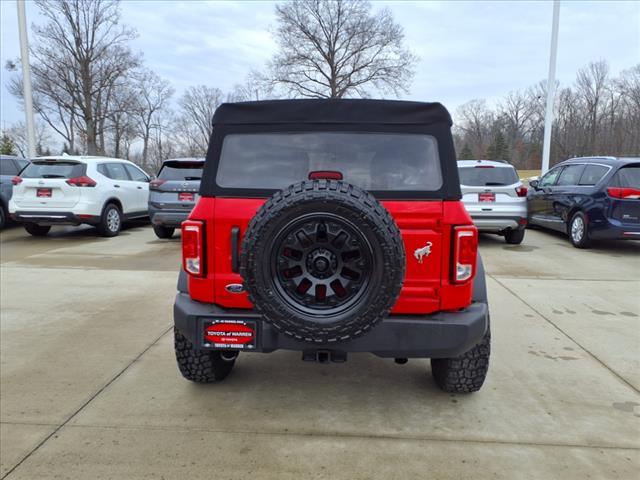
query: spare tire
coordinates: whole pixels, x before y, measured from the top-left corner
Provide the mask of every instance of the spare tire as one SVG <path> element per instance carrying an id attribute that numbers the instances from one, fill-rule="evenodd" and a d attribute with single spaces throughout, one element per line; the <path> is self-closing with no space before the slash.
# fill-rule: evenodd
<path id="1" fill-rule="evenodd" d="M 258 211 L 245 232 L 242 248 L 240 272 L 250 299 L 266 321 L 285 334 L 298 340 L 319 344 L 349 340 L 364 334 L 385 317 L 395 303 L 401 290 L 405 271 L 405 253 L 401 234 L 392 216 L 370 193 L 346 182 L 331 180 L 315 180 L 298 183 L 274 194 Z"/>

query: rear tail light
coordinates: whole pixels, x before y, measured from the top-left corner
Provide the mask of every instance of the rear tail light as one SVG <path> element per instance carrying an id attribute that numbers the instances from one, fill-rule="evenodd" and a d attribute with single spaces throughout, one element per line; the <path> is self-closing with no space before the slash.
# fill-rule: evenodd
<path id="1" fill-rule="evenodd" d="M 515 189 L 515 190 L 518 197 L 526 197 L 528 192 L 528 191 L 527 187 L 523 186 L 520 186 Z"/>
<path id="2" fill-rule="evenodd" d="M 609 196 L 614 198 L 623 199 L 640 199 L 640 189 L 631 188 L 609 187 L 607 190 Z"/>
<path id="3" fill-rule="evenodd" d="M 92 179 L 85 175 L 81 176 L 77 177 L 66 180 L 66 183 L 71 186 L 82 187 L 96 187 L 96 182 Z"/>
<path id="4" fill-rule="evenodd" d="M 11 182 L 13 185 L 17 185 L 21 183 L 22 183 L 23 179 L 19 176 L 14 176 L 11 181 Z"/>
<path id="5" fill-rule="evenodd" d="M 186 272 L 191 275 L 200 277 L 204 275 L 203 242 L 203 237 L 204 223 L 199 221 L 188 220 L 182 223 L 182 245 L 183 267 Z"/>
<path id="6" fill-rule="evenodd" d="M 458 226 L 454 228 L 454 246 L 453 283 L 465 283 L 473 279 L 475 273 L 477 256 L 478 242 L 478 236 L 477 229 L 473 226 Z"/>
<path id="7" fill-rule="evenodd" d="M 163 184 L 166 183 L 166 180 L 158 179 L 154 179 L 149 184 L 152 189 L 159 187 Z"/>

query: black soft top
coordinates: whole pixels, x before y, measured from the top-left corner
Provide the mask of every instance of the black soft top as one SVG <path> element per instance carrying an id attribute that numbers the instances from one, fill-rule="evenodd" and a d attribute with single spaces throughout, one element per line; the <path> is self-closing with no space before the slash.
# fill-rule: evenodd
<path id="1" fill-rule="evenodd" d="M 450 115 L 446 108 L 439 103 L 433 103 L 406 101 L 355 99 L 297 99 L 295 100 L 279 100 L 226 103 L 219 106 L 215 112 L 213 119 L 213 125 L 288 124 L 361 124 L 394 125 L 428 125 L 438 123 L 445 123 L 451 127 L 452 121 Z"/>

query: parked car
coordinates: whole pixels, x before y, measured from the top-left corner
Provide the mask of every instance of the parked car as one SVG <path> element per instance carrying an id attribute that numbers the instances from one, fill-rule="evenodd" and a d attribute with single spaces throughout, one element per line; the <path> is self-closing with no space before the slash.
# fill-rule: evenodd
<path id="1" fill-rule="evenodd" d="M 4 228 L 9 218 L 9 211 L 8 206 L 12 193 L 13 185 L 11 181 L 13 177 L 17 175 L 29 162 L 26 160 L 17 156 L 1 155 L 0 158 L 0 229 Z"/>
<path id="2" fill-rule="evenodd" d="M 345 361 L 349 352 L 370 352 L 405 364 L 408 358 L 431 358 L 432 373 L 438 386 L 448 392 L 472 392 L 480 389 L 488 371 L 490 348 L 489 317 L 484 273 L 477 246 L 478 232 L 462 203 L 449 114 L 441 104 L 412 102 L 352 99 L 348 100 L 289 100 L 224 104 L 217 109 L 197 205 L 182 226 L 182 266 L 174 308 L 175 355 L 181 375 L 194 382 L 215 382 L 224 379 L 231 371 L 239 351 L 268 353 L 280 349 L 301 351 L 304 361 Z"/>
<path id="3" fill-rule="evenodd" d="M 182 158 L 165 160 L 160 169 L 157 178 L 150 182 L 150 192 L 148 209 L 155 234 L 162 239 L 171 238 L 174 232 L 188 216 L 196 202 L 204 165 L 204 158 Z"/>
<path id="4" fill-rule="evenodd" d="M 120 159 L 92 156 L 64 156 L 37 157 L 17 176 L 13 178 L 13 196 L 9 204 L 9 210 L 12 218 L 23 223 L 27 232 L 35 236 L 45 236 L 53 225 L 73 225 L 88 224 L 96 226 L 101 234 L 108 237 L 118 235 L 124 221 L 148 215 L 148 190 L 150 178 L 145 172 L 131 162 Z"/>
<path id="5" fill-rule="evenodd" d="M 569 239 L 575 247 L 586 248 L 593 239 L 640 239 L 640 158 L 604 157 L 586 157 L 567 160 L 555 166 L 537 181 L 531 181 L 528 199 L 530 224 L 556 230 L 569 235 Z"/>
<path id="6" fill-rule="evenodd" d="M 507 244 L 520 244 L 524 238 L 527 219 L 527 189 L 520 180 L 516 170 L 513 166 L 503 161 L 477 160 L 459 160 L 458 165 L 464 204 L 478 230 L 482 232 L 493 233 L 503 236 Z"/>

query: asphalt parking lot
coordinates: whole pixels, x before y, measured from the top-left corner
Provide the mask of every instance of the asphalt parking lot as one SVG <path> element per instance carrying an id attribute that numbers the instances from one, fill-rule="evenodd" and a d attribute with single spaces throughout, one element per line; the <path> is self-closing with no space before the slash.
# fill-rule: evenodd
<path id="1" fill-rule="evenodd" d="M 351 356 L 346 364 L 321 365 L 301 362 L 297 352 L 241 355 L 231 376 L 222 384 L 202 386 L 183 381 L 176 369 L 172 345 L 172 308 L 179 257 L 179 239 L 158 241 L 149 226 L 137 225 L 113 239 L 100 238 L 91 228 L 56 228 L 48 238 L 32 238 L 17 226 L 0 233 L 1 291 L 1 477 L 12 479 L 55 478 L 165 478 L 276 479 L 345 478 L 353 479 L 496 478 L 638 478 L 640 459 L 640 242 L 607 242 L 587 251 L 575 250 L 563 236 L 529 230 L 522 246 L 507 246 L 498 237 L 484 236 L 480 244 L 487 271 L 493 334 L 492 362 L 487 382 L 479 393 L 466 396 L 442 394 L 431 380 L 428 361 L 411 360 L 404 366 L 369 355 Z"/>

